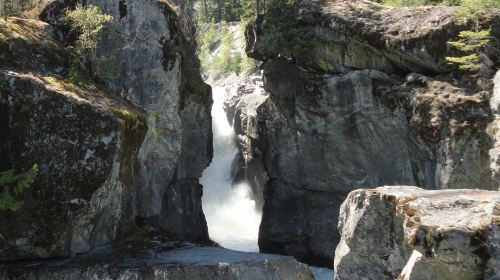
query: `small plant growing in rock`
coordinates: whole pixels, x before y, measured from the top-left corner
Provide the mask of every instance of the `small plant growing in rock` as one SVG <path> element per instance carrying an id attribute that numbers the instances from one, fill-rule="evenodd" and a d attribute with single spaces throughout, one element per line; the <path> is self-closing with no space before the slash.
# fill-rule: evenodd
<path id="1" fill-rule="evenodd" d="M 69 77 L 72 82 L 78 82 L 81 78 L 80 70 L 84 64 L 86 58 L 94 55 L 102 35 L 102 31 L 107 23 L 112 20 L 112 16 L 105 14 L 96 6 L 91 5 L 87 6 L 78 5 L 75 10 L 68 10 L 66 13 L 66 20 L 70 23 L 73 30 L 79 34 L 78 38 L 73 46 L 69 47 L 73 54 L 73 59 L 70 71 Z"/>
<path id="2" fill-rule="evenodd" d="M 457 65 L 459 69 L 464 71 L 475 72 L 480 71 L 482 66 L 478 56 L 478 52 L 489 43 L 490 39 L 490 30 L 481 30 L 477 31 L 463 31 L 459 33 L 459 40 L 453 41 L 448 42 L 448 45 L 454 48 L 465 55 L 460 56 L 456 56 L 446 57 L 446 59 L 449 63 Z"/>
<path id="3" fill-rule="evenodd" d="M 455 16 L 459 19 L 463 20 L 464 23 L 473 22 L 473 26 L 472 30 L 461 31 L 458 36 L 458 40 L 454 41 L 449 41 L 448 45 L 463 55 L 446 57 L 449 64 L 458 66 L 458 69 L 467 72 L 479 72 L 482 68 L 482 64 L 479 57 L 482 49 L 489 44 L 491 37 L 491 32 L 487 29 L 481 29 L 480 22 L 486 10 L 495 7 L 500 7 L 500 1 L 496 0 L 464 0 L 460 3 L 462 7 L 455 12 Z"/>
<path id="4" fill-rule="evenodd" d="M 19 195 L 34 182 L 38 172 L 38 166 L 34 164 L 31 169 L 23 173 L 16 175 L 14 170 L 4 171 L 6 172 L 0 172 L 0 189 L 2 190 L 0 194 L 0 211 L 15 211 L 23 206 L 23 202 L 15 199 L 14 196 Z"/>

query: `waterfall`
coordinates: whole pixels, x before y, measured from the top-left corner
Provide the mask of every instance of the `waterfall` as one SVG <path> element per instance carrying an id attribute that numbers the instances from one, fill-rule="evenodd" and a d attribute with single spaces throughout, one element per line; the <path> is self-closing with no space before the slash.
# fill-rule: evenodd
<path id="1" fill-rule="evenodd" d="M 257 242 L 258 236 L 258 232 L 262 214 L 255 209 L 255 201 L 251 199 L 250 192 L 250 187 L 245 183 L 232 186 L 231 170 L 232 164 L 238 152 L 235 141 L 233 128 L 230 126 L 223 108 L 225 88 L 216 86 L 213 90 L 213 96 L 214 102 L 212 110 L 212 116 L 214 156 L 211 164 L 204 172 L 200 181 L 204 187 L 204 192 L 202 200 L 203 204 L 203 210 L 205 214 L 208 226 L 210 238 L 224 247 L 230 249 L 241 251 L 258 252 L 258 247 Z"/>

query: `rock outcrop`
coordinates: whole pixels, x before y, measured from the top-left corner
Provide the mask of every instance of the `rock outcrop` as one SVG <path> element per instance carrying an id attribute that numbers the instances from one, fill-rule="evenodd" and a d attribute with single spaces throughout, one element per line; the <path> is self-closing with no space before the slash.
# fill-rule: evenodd
<path id="1" fill-rule="evenodd" d="M 251 97 L 251 110 L 233 106 L 227 111 L 236 113 L 234 126 L 241 139 L 253 139 L 241 150 L 260 158 L 261 167 L 256 170 L 265 170 L 269 176 L 264 193 L 265 201 L 259 239 L 261 252 L 291 254 L 301 261 L 316 265 L 333 266 L 333 249 L 341 237 L 335 230 L 340 205 L 350 191 L 361 188 L 389 185 L 413 185 L 428 189 L 475 188 L 497 190 L 500 184 L 496 178 L 493 135 L 495 118 L 489 104 L 493 89 L 491 77 L 494 69 L 500 65 L 498 58 L 498 36 L 492 39 L 484 58 L 488 67 L 481 77 L 476 76 L 472 84 L 453 77 L 444 61 L 446 41 L 455 38 L 459 31 L 468 28 L 453 17 L 453 7 L 386 8 L 368 1 L 303 1 L 295 8 L 295 18 L 302 31 L 315 34 L 306 57 L 298 57 L 293 45 L 265 44 L 266 20 L 259 20 L 247 29 L 249 55 L 264 61 L 263 70 L 264 86 L 268 96 L 263 100 Z M 500 13 L 492 9 L 488 22 L 493 34 L 498 34 Z M 410 30 L 404 27 L 410 25 L 420 27 Z M 255 111 L 257 116 L 251 116 L 247 111 Z"/>
<path id="2" fill-rule="evenodd" d="M 457 7 L 385 7 L 372 1 L 362 0 L 351 1 L 343 0 L 328 1 L 314 0 L 302 0 L 294 8 L 294 17 L 302 25 L 307 27 L 301 33 L 311 32 L 314 36 L 301 57 L 297 56 L 295 41 L 272 44 L 265 44 L 260 38 L 267 26 L 266 20 L 260 20 L 259 25 L 247 28 L 247 50 L 250 56 L 263 60 L 279 56 L 292 59 L 321 71 L 332 72 L 347 72 L 358 69 L 374 69 L 390 74 L 395 74 L 415 72 L 430 74 L 438 74 L 450 70 L 443 56 L 449 52 L 447 42 L 455 37 L 461 31 L 469 28 L 468 24 L 454 16 Z M 493 9 L 482 16 L 484 26 L 491 28 L 492 36 L 498 38 L 500 34 L 500 20 L 497 9 Z M 498 65 L 499 43 L 496 39 L 487 50 L 487 55 L 491 62 Z"/>
<path id="3" fill-rule="evenodd" d="M 139 154 L 140 167 L 138 183 L 139 189 L 137 196 L 137 214 L 191 241 L 208 242 L 207 228 L 201 205 L 202 186 L 197 182 L 212 157 L 211 107 L 212 103 L 210 88 L 202 81 L 195 54 L 194 31 L 190 22 L 190 5 L 179 0 L 179 5 L 160 0 L 156 1 L 120 1 L 113 2 L 96 0 L 91 2 L 102 8 L 105 13 L 112 15 L 114 20 L 107 30 L 95 58 L 95 70 L 97 77 L 105 83 L 108 88 L 147 112 L 148 120 L 148 132 Z"/>
<path id="4" fill-rule="evenodd" d="M 262 163 L 262 155 L 259 148 L 259 129 L 257 119 L 257 110 L 268 98 L 263 88 L 262 79 L 259 75 L 256 74 L 237 80 L 237 84 L 228 91 L 225 97 L 224 107 L 229 123 L 233 127 L 236 137 L 236 143 L 239 151 L 236 159 L 233 165 L 233 182 L 236 184 L 243 181 L 247 183 L 251 187 L 253 197 L 259 210 L 262 209 L 264 202 L 263 191 L 265 184 L 269 178 L 265 169 Z"/>
<path id="5" fill-rule="evenodd" d="M 494 114 L 495 120 L 490 125 L 488 129 L 490 135 L 494 142 L 493 147 L 489 152 L 490 160 L 490 167 L 492 171 L 492 177 L 495 182 L 500 182 L 500 106 L 500 69 L 496 74 L 493 80 L 494 86 L 493 92 L 492 96 L 490 100 L 490 105 L 491 109 Z"/>
<path id="6" fill-rule="evenodd" d="M 90 84 L 86 87 L 79 87 L 61 79 L 56 74 L 67 69 L 64 49 L 49 37 L 50 26 L 37 21 L 14 19 L 2 24 L 2 69 L 0 73 L 0 152 L 2 156 L 0 170 L 14 169 L 20 172 L 28 169 L 34 164 L 38 164 L 39 172 L 35 184 L 22 195 L 24 206 L 16 212 L 0 211 L 0 260 L 9 260 L 63 256 L 87 250 L 92 246 L 105 244 L 112 240 L 134 220 L 129 208 L 135 192 L 134 183 L 139 151 L 146 132 L 146 114 L 128 102 L 112 96 Z"/>
<path id="7" fill-rule="evenodd" d="M 358 190 L 350 193 L 347 199 L 341 206 L 339 228 L 342 237 L 335 256 L 335 279 L 396 279 L 414 250 L 421 252 L 425 256 L 415 265 L 410 279 L 497 279 L 500 275 L 500 192 L 473 190 L 449 190 L 429 191 L 414 187 L 379 187 L 381 188 Z"/>
<path id="8" fill-rule="evenodd" d="M 145 249 L 132 253 L 110 246 L 95 249 L 87 255 L 79 256 L 70 260 L 57 260 L 37 262 L 26 262 L 13 265 L 0 265 L 0 279 L 10 280 L 39 279 L 89 280 L 93 279 L 120 280 L 136 279 L 140 280 L 167 279 L 210 280 L 224 279 L 245 280 L 310 280 L 314 279 L 307 265 L 301 264 L 290 257 L 239 252 L 213 247 L 198 247 L 191 244 L 181 244 L 173 242 L 166 242 L 162 243 L 155 243 L 152 249 Z"/>
<path id="9" fill-rule="evenodd" d="M 201 243 L 210 243 L 201 204 L 202 187 L 197 180 L 212 158 L 211 103 L 210 88 L 201 79 L 195 52 L 194 28 L 191 22 L 192 6 L 184 2 L 132 0 L 124 1 L 88 1 L 114 17 L 107 27 L 95 55 L 88 58 L 92 79 L 75 84 L 65 79 L 71 64 L 64 46 L 72 39 L 62 18 L 65 8 L 73 8 L 76 1 L 57 0 L 49 2 L 40 16 L 50 24 L 34 20 L 11 19 L 0 22 L 0 65 L 2 69 L 0 75 L 0 151 L 2 155 L 0 170 L 15 169 L 20 172 L 35 164 L 39 164 L 39 174 L 33 186 L 19 196 L 25 206 L 17 212 L 0 212 L 0 261 L 37 258 L 66 257 L 87 252 L 94 247 L 112 242 L 133 227 L 137 219 L 156 225 L 174 234 L 179 238 Z"/>

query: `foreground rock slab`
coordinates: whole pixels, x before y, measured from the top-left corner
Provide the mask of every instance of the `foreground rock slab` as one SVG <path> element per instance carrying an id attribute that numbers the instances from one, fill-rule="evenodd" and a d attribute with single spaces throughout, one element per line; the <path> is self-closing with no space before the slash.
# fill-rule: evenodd
<path id="1" fill-rule="evenodd" d="M 341 240 L 336 250 L 335 259 L 335 279 L 395 279 L 401 271 L 414 249 L 425 255 L 416 265 L 411 275 L 411 280 L 428 279 L 500 279 L 500 192 L 473 190 L 447 190 L 431 191 L 413 187 L 398 186 L 352 191 L 341 207 L 339 225 Z"/>
<path id="2" fill-rule="evenodd" d="M 118 279 L 122 280 L 133 279 L 183 279 L 198 280 L 222 279 L 263 280 L 271 279 L 280 280 L 305 280 L 314 279 L 307 265 L 299 263 L 291 257 L 253 253 L 240 252 L 214 247 L 201 247 L 185 244 L 180 248 L 170 250 L 178 244 L 156 244 L 154 249 L 146 249 L 134 252 L 127 252 L 110 246 L 100 247 L 88 254 L 70 259 L 20 263 L 12 264 L 0 264 L 0 279 L 59 279 L 63 280 L 86 279 Z"/>

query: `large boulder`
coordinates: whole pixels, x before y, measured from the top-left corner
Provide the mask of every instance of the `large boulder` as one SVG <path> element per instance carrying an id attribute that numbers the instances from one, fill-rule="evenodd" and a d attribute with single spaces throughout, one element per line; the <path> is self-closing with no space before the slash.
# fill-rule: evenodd
<path id="1" fill-rule="evenodd" d="M 35 258 L 63 257 L 88 251 L 91 247 L 109 243 L 131 226 L 135 218 L 132 211 L 139 152 L 146 133 L 146 117 L 143 111 L 128 102 L 114 96 L 90 83 L 80 86 L 68 82 L 59 76 L 68 70 L 68 56 L 62 45 L 51 39 L 55 29 L 42 22 L 32 20 L 10 19 L 1 23 L 0 54 L 2 58 L 0 76 L 0 135 L 1 171 L 13 169 L 21 173 L 36 163 L 39 167 L 38 175 L 33 185 L 16 198 L 23 202 L 23 207 L 15 212 L 0 211 L 0 260 L 11 260 Z"/>
<path id="2" fill-rule="evenodd" d="M 372 279 L 396 279 L 415 249 L 424 255 L 412 270 L 411 279 L 419 280 L 430 279 L 498 279 L 500 275 L 500 192 L 473 190 L 449 190 L 431 191 L 413 187 L 379 187 L 381 188 L 357 190 L 351 193 L 341 207 L 339 226 L 342 238 L 336 250 L 335 261 L 335 279 Z"/>
<path id="3" fill-rule="evenodd" d="M 20 196 L 24 206 L 15 212 L 0 211 L 0 260 L 11 260 L 32 258 L 63 257 L 85 252 L 94 246 L 109 243 L 130 226 L 134 219 L 131 203 L 134 197 L 139 151 L 146 132 L 146 121 L 144 113 L 129 103 L 110 96 L 100 90 L 80 88 L 53 77 L 46 77 L 4 70 L 0 71 L 0 152 L 2 156 L 0 170 L 14 169 L 18 172 L 28 170 L 34 163 L 40 167 L 35 183 Z"/>

